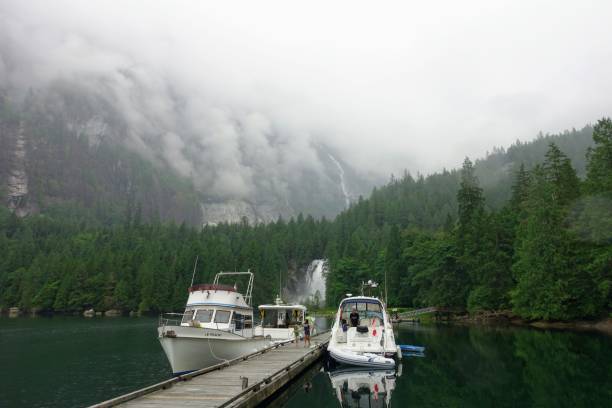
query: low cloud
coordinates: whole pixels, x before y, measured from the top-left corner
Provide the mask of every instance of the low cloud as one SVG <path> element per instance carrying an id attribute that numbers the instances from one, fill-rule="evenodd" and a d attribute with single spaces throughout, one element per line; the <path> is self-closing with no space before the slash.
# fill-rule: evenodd
<path id="1" fill-rule="evenodd" d="M 192 179 L 199 189 L 220 198 L 251 199 L 262 190 L 288 195 L 288 184 L 305 172 L 323 171 L 315 146 L 326 144 L 362 172 L 381 177 L 404 170 L 428 172 L 459 165 L 464 155 L 479 156 L 495 145 L 507 145 L 517 139 L 531 139 L 539 130 L 554 132 L 583 125 L 609 113 L 612 105 L 612 26 L 608 24 L 612 9 L 609 2 L 592 2 L 588 6 L 543 2 L 525 7 L 514 2 L 491 3 L 486 1 L 440 4 L 391 4 L 311 2 L 298 6 L 280 2 L 226 2 L 222 3 L 143 1 L 109 2 L 101 1 L 3 1 L 0 7 L 0 86 L 15 94 L 64 83 L 96 95 L 120 114 L 126 126 L 126 145 Z"/>

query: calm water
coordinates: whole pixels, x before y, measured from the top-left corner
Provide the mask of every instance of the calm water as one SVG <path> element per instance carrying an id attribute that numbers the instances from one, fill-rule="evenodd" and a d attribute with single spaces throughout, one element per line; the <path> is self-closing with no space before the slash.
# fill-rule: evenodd
<path id="1" fill-rule="evenodd" d="M 398 372 L 369 372 L 331 368 L 325 363 L 315 366 L 274 401 L 271 405 L 294 407 L 327 407 L 350 406 L 379 407 L 387 406 L 446 407 L 612 407 L 612 337 L 591 333 L 552 332 L 518 328 L 423 326 L 402 325 L 397 332 L 399 343 L 424 345 L 427 349 L 424 357 L 405 357 Z M 100 318 L 56 318 L 0 318 L 0 407 L 27 406 L 63 407 L 84 406 L 168 378 L 170 369 L 156 338 L 156 318 Z"/>
<path id="2" fill-rule="evenodd" d="M 95 403 L 169 377 L 170 367 L 156 337 L 157 318 L 99 318 L 91 319 L 70 317 L 36 318 L 0 319 L 0 407 L 77 407 Z"/>

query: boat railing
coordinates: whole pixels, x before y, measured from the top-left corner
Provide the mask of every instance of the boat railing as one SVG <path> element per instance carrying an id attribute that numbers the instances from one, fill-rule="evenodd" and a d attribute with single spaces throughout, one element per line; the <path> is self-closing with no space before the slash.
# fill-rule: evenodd
<path id="1" fill-rule="evenodd" d="M 184 317 L 187 313 L 162 313 L 159 317 L 158 327 L 175 326 L 181 326 Z M 223 324 L 220 328 L 219 323 L 215 322 L 211 322 L 215 325 L 214 329 L 221 331 L 226 331 L 237 334 L 244 337 L 249 337 L 251 334 L 252 336 L 253 326 L 251 322 L 250 327 L 245 327 L 244 321 L 241 328 L 237 330 L 235 323 L 227 324 Z M 191 315 L 191 311 L 187 312 Z"/>
<path id="2" fill-rule="evenodd" d="M 159 317 L 158 327 L 173 326 L 180 326 L 184 317 L 185 313 L 162 313 Z"/>
<path id="3" fill-rule="evenodd" d="M 252 292 L 253 288 L 254 274 L 249 270 L 246 272 L 220 272 L 216 274 L 214 280 L 213 284 L 218 285 L 219 283 L 220 277 L 225 276 L 237 276 L 239 275 L 248 276 L 248 280 L 247 289 L 244 295 L 245 302 L 250 306 L 252 305 Z"/>

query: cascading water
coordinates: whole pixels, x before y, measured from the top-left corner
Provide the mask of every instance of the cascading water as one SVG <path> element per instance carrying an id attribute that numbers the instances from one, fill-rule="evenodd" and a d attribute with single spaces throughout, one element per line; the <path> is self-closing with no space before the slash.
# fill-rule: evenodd
<path id="1" fill-rule="evenodd" d="M 327 269 L 327 261 L 324 259 L 316 259 L 311 262 L 305 272 L 303 277 L 295 287 L 287 293 L 288 299 L 294 302 L 304 304 L 310 307 L 323 307 L 325 303 L 326 285 L 325 276 Z"/>
<path id="2" fill-rule="evenodd" d="M 328 153 L 329 158 L 334 162 L 338 169 L 340 180 L 340 185 L 345 201 L 345 205 L 347 209 L 350 205 L 350 196 L 348 192 L 348 190 L 345 183 L 345 173 L 343 168 L 336 158 L 332 155 Z"/>

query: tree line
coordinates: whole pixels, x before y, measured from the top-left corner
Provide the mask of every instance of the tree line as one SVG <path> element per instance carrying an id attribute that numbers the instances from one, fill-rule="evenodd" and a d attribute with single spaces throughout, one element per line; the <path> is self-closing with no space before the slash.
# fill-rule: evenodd
<path id="1" fill-rule="evenodd" d="M 202 259 L 196 270 L 196 282 L 207 282 L 220 270 L 251 270 L 255 271 L 254 303 L 272 302 L 280 280 L 284 282 L 315 258 L 328 258 L 327 305 L 335 305 L 346 292 L 358 293 L 362 279 L 386 280 L 388 304 L 402 306 L 444 306 L 471 310 L 510 310 L 527 319 L 571 319 L 600 316 L 612 309 L 612 121 L 602 118 L 593 129 L 593 147 L 587 151 L 585 177 L 581 180 L 567 155 L 554 143 L 549 144 L 543 163 L 519 167 L 514 173 L 510 197 L 501 205 L 488 206 L 473 163 L 466 159 L 461 170 L 414 178 L 408 173 L 355 203 L 333 220 L 301 216 L 266 224 L 222 224 L 199 229 L 160 221 L 144 222 L 138 214 L 127 216 L 121 224 L 96 225 L 74 218 L 34 214 L 21 220 L 5 209 L 0 209 L 0 306 L 68 312 L 85 308 L 135 310 L 149 313 L 183 309 L 196 255 Z"/>
<path id="2" fill-rule="evenodd" d="M 378 281 L 388 280 L 388 304 L 411 306 L 442 306 L 468 310 L 472 312 L 488 310 L 509 310 L 526 319 L 555 319 L 566 320 L 599 316 L 612 310 L 612 124 L 609 119 L 601 119 L 593 129 L 593 146 L 586 151 L 586 180 L 580 180 L 570 160 L 554 143 L 550 143 L 543 162 L 529 169 L 522 165 L 515 173 L 510 198 L 500 209 L 488 209 L 472 162 L 466 158 L 459 175 L 460 181 L 456 197 L 456 215 L 448 211 L 445 223 L 438 228 L 428 229 L 411 220 L 412 212 L 402 210 L 415 196 L 410 193 L 422 181 L 413 179 L 408 175 L 373 194 L 370 200 L 363 200 L 336 219 L 336 233 L 327 252 L 333 264 L 328 281 L 328 293 L 332 299 L 339 299 L 347 289 L 357 290 L 356 283 L 374 276 Z M 433 208 L 439 211 L 441 207 L 429 207 L 425 201 L 422 211 Z"/>

